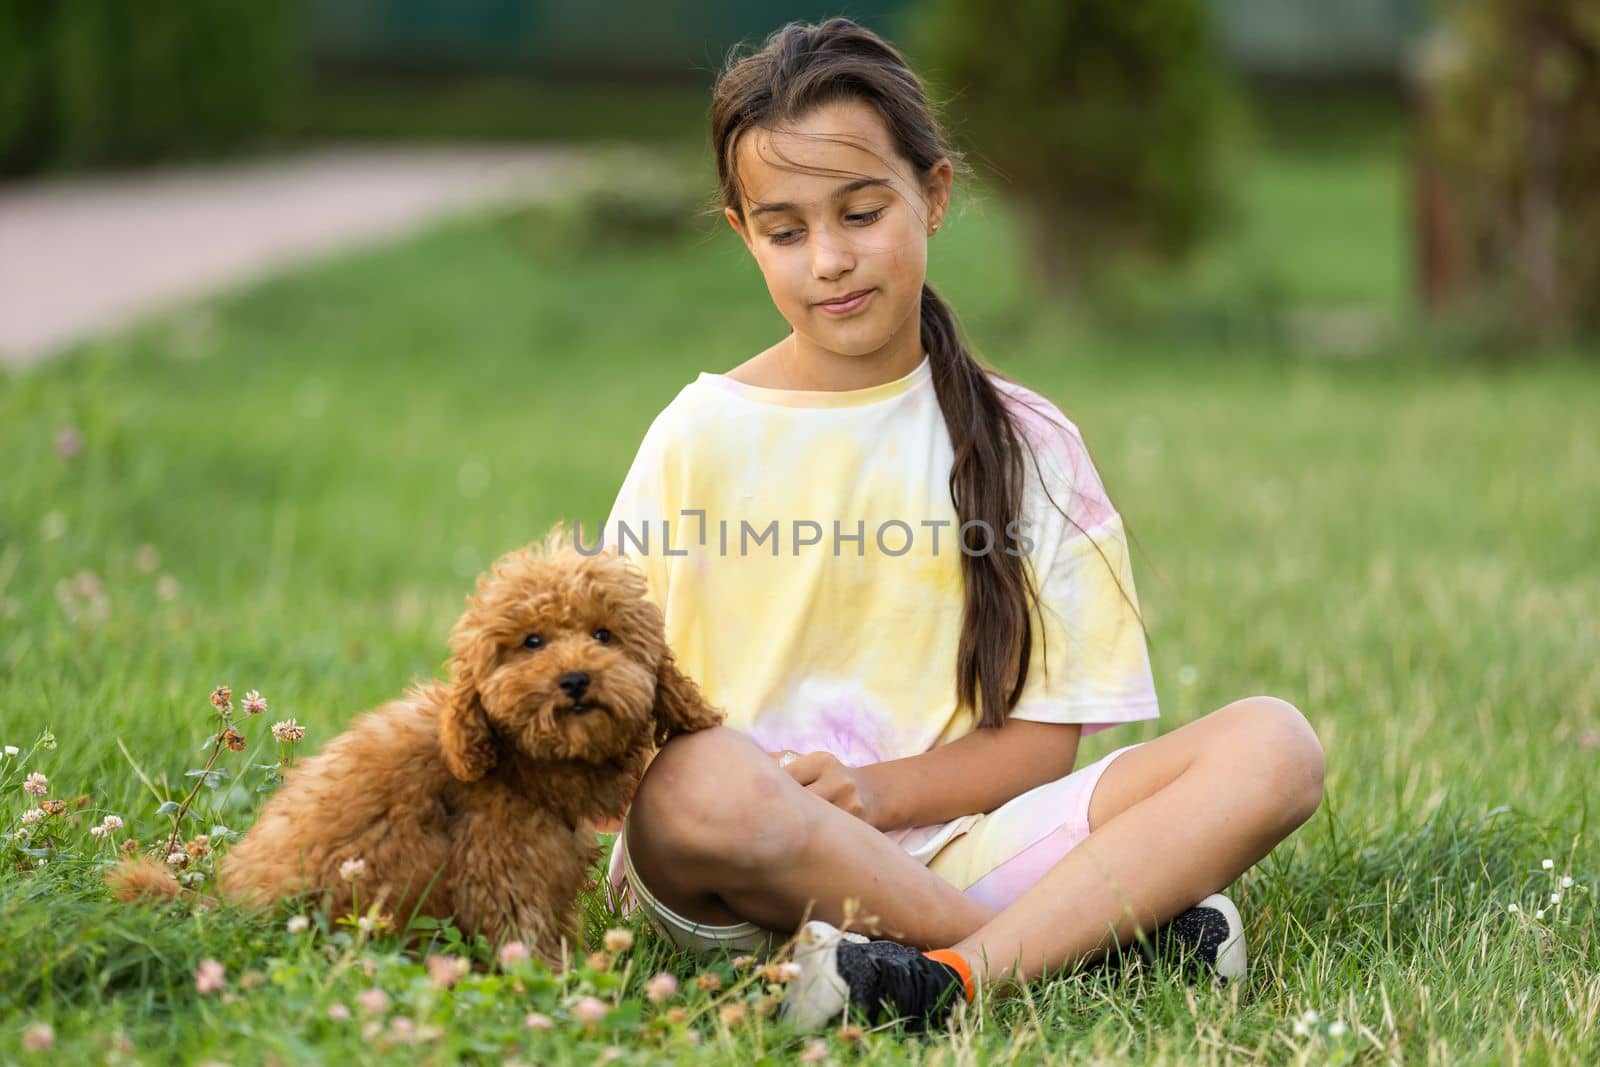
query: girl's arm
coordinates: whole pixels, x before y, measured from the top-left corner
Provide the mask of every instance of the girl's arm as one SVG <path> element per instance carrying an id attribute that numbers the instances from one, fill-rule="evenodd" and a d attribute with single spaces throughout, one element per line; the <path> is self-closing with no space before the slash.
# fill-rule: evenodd
<path id="1" fill-rule="evenodd" d="M 830 753 L 812 752 L 785 764 L 799 783 L 883 831 L 947 821 L 964 815 L 988 812 L 1026 791 L 1073 771 L 1082 724 L 1055 724 L 1016 719 L 996 729 L 980 729 L 922 754 L 855 768 L 843 766 Z"/>

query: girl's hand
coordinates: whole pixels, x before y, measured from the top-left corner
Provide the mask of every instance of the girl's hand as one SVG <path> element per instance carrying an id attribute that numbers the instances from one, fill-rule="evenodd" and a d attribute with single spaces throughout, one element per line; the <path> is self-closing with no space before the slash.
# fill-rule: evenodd
<path id="1" fill-rule="evenodd" d="M 848 767 L 826 750 L 802 754 L 783 752 L 773 754 L 782 768 L 799 784 L 841 809 L 875 827 L 880 813 L 878 802 L 867 777 L 857 768 Z"/>

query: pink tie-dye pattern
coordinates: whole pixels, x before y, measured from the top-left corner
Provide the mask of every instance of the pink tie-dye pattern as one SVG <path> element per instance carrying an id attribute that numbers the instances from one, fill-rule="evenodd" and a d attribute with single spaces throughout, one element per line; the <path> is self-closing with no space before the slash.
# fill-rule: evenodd
<path id="1" fill-rule="evenodd" d="M 771 752 L 790 750 L 799 753 L 827 751 L 846 766 L 857 767 L 892 759 L 896 751 L 888 725 L 864 702 L 841 696 L 824 697 L 809 705 L 794 693 L 784 706 L 761 714 L 745 733 L 765 750 Z"/>
<path id="2" fill-rule="evenodd" d="M 1080 528 L 1091 529 L 1110 519 L 1116 513 L 1076 425 L 1055 411 L 1050 403 L 1037 393 L 1020 385 L 996 381 L 1009 398 L 1008 407 L 1046 472 L 1055 471 L 1057 477 L 1045 477 L 1055 501 Z M 1070 499 L 1064 499 L 1059 489 L 1063 480 L 1070 486 Z"/>

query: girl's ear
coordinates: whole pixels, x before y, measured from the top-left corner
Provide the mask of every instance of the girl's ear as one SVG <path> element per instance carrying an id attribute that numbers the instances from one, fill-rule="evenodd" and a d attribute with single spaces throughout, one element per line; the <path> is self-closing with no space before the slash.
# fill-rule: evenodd
<path id="1" fill-rule="evenodd" d="M 479 780 L 493 767 L 497 760 L 493 734 L 476 686 L 469 678 L 459 675 L 451 681 L 446 693 L 446 703 L 440 714 L 439 737 L 445 763 L 452 774 L 461 781 L 472 782 Z"/>
<path id="2" fill-rule="evenodd" d="M 737 211 L 730 207 L 724 207 L 725 216 L 732 227 L 743 243 L 750 249 L 751 241 Z"/>
<path id="3" fill-rule="evenodd" d="M 677 734 L 697 731 L 719 725 L 723 720 L 723 713 L 707 703 L 698 685 L 677 667 L 672 653 L 668 650 L 658 665 L 654 713 L 656 724 L 654 739 L 657 746 L 664 744 L 669 738 Z"/>
<path id="4" fill-rule="evenodd" d="M 948 210 L 953 178 L 953 167 L 947 158 L 942 157 L 930 167 L 929 178 L 925 190 L 927 200 L 929 205 L 930 226 L 935 231 L 943 221 Z"/>

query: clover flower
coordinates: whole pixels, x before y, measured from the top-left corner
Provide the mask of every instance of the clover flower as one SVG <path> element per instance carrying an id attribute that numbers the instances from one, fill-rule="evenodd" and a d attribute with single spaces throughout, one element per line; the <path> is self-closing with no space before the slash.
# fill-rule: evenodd
<path id="1" fill-rule="evenodd" d="M 90 834 L 95 837 L 104 837 L 115 830 L 122 829 L 124 825 L 123 820 L 118 816 L 111 814 L 105 816 L 100 824 L 90 828 Z"/>
<path id="2" fill-rule="evenodd" d="M 27 793 L 37 796 L 45 796 L 48 791 L 48 779 L 43 773 L 33 772 L 28 775 L 23 784 L 23 788 Z"/>
<path id="3" fill-rule="evenodd" d="M 208 958 L 201 961 L 196 970 L 194 978 L 196 989 L 201 995 L 208 995 L 222 989 L 226 983 L 226 974 L 224 966 L 218 961 Z"/>
<path id="4" fill-rule="evenodd" d="M 499 949 L 498 958 L 499 964 L 503 967 L 512 967 L 527 962 L 530 958 L 530 952 L 522 941 L 513 940 L 506 943 Z"/>
<path id="5" fill-rule="evenodd" d="M 390 916 L 370 914 L 361 916 L 357 920 L 357 929 L 364 933 L 372 933 L 380 931 L 388 927 L 390 922 Z"/>
<path id="6" fill-rule="evenodd" d="M 358 1004 L 365 1013 L 372 1015 L 382 1014 L 389 1006 L 389 997 L 381 988 L 373 987 L 362 992 L 356 997 Z"/>
<path id="7" fill-rule="evenodd" d="M 289 918 L 286 923 L 286 931 L 291 934 L 299 934 L 309 929 L 310 921 L 308 917 L 304 915 L 296 915 Z"/>
<path id="8" fill-rule="evenodd" d="M 30 1052 L 44 1052 L 49 1051 L 54 1047 L 55 1035 L 52 1027 L 48 1023 L 39 1022 L 31 1024 L 23 1030 L 21 1041 L 23 1048 Z"/>
<path id="9" fill-rule="evenodd" d="M 592 996 L 583 996 L 573 1005 L 572 1012 L 573 1017 L 584 1024 L 594 1024 L 600 1022 L 605 1017 L 609 1010 L 608 1004 Z"/>
<path id="10" fill-rule="evenodd" d="M 658 1004 L 673 997 L 678 991 L 679 985 L 675 976 L 666 972 L 661 972 L 652 977 L 645 985 L 645 993 L 648 1000 L 652 1003 Z"/>
<path id="11" fill-rule="evenodd" d="M 227 712 L 232 710 L 232 695 L 231 688 L 225 685 L 218 685 L 211 693 L 209 699 L 211 704 L 220 712 Z"/>
<path id="12" fill-rule="evenodd" d="M 819 1063 L 827 1058 L 828 1048 L 824 1041 L 817 1039 L 811 1039 L 806 1042 L 803 1050 L 798 1057 L 798 1061 L 802 1063 Z"/>
<path id="13" fill-rule="evenodd" d="M 345 1004 L 336 1002 L 328 1007 L 327 1012 L 327 1017 L 330 1021 L 341 1022 L 349 1021 L 351 1017 L 351 1013 L 349 1009 Z"/>
<path id="14" fill-rule="evenodd" d="M 524 1018 L 524 1025 L 526 1029 L 544 1031 L 552 1028 L 554 1022 L 549 1016 L 539 1012 L 531 1012 Z"/>
<path id="15" fill-rule="evenodd" d="M 73 458 L 81 451 L 82 435 L 79 429 L 73 426 L 66 426 L 57 431 L 54 441 L 56 453 L 63 458 Z"/>
<path id="16" fill-rule="evenodd" d="M 361 858 L 351 858 L 342 862 L 339 868 L 339 876 L 346 881 L 355 881 L 365 877 L 366 873 L 366 861 Z"/>
<path id="17" fill-rule="evenodd" d="M 20 820 L 24 825 L 30 825 L 38 822 L 45 817 L 45 812 L 40 808 L 35 807 L 27 810 L 22 813 Z"/>
<path id="18" fill-rule="evenodd" d="M 268 707 L 266 699 L 257 691 L 253 689 L 245 694 L 242 707 L 246 714 L 253 716 L 265 712 Z"/>
<path id="19" fill-rule="evenodd" d="M 273 737 L 280 742 L 290 743 L 297 742 L 303 739 L 305 735 L 304 727 L 297 723 L 294 718 L 275 723 L 271 729 Z"/>
<path id="20" fill-rule="evenodd" d="M 186 868 L 190 862 L 190 856 L 186 853 L 180 850 L 174 850 L 166 855 L 165 860 L 169 865 L 179 869 Z"/>
<path id="21" fill-rule="evenodd" d="M 799 965 L 791 961 L 786 961 L 778 963 L 769 963 L 762 966 L 758 972 L 763 981 L 771 983 L 782 984 L 795 980 L 801 975 L 801 969 Z"/>
<path id="22" fill-rule="evenodd" d="M 443 988 L 450 988 L 470 971 L 469 961 L 460 957 L 438 954 L 427 956 L 426 965 L 431 980 L 437 985 Z"/>
<path id="23" fill-rule="evenodd" d="M 603 944 L 606 951 L 613 953 L 619 953 L 630 949 L 634 942 L 634 936 L 631 931 L 624 928 L 611 928 L 606 931 L 603 938 Z"/>

